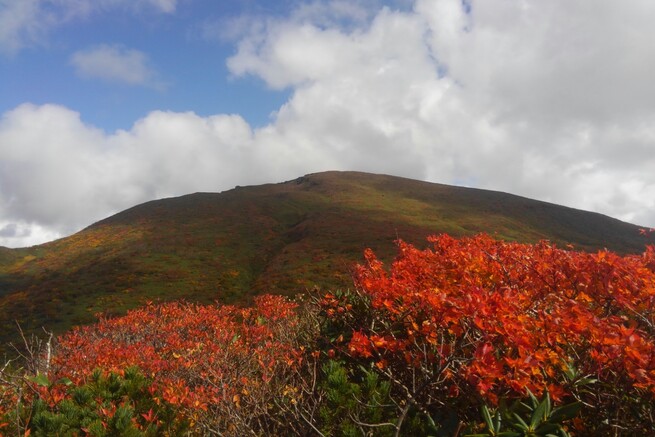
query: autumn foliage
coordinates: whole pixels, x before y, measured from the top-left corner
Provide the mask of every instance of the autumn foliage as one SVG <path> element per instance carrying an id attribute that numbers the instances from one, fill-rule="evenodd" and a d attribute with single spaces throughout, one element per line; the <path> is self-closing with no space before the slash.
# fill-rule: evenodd
<path id="1" fill-rule="evenodd" d="M 120 318 L 104 319 L 95 325 L 76 329 L 60 338 L 57 355 L 52 362 L 57 377 L 66 376 L 76 383 L 82 382 L 97 368 L 119 372 L 127 367 L 136 366 L 153 379 L 151 390 L 155 398 L 178 407 L 181 415 L 190 420 L 192 425 L 206 434 L 218 429 L 275 429 L 283 418 L 275 415 L 274 401 L 284 398 L 297 369 L 305 359 L 305 339 L 314 335 L 312 327 L 300 319 L 296 304 L 280 296 L 265 295 L 255 299 L 254 305 L 249 308 L 216 305 L 206 306 L 178 302 L 147 306 Z"/>
<path id="2" fill-rule="evenodd" d="M 414 435 L 418 434 L 449 435 L 486 431 L 479 409 L 484 405 L 492 411 L 529 396 L 547 397 L 557 405 L 581 405 L 580 413 L 572 421 L 560 414 L 564 429 L 573 435 L 605 434 L 638 435 L 653 429 L 655 400 L 655 250 L 651 246 L 641 255 L 620 256 L 608 251 L 588 253 L 558 248 L 549 243 L 522 244 L 499 241 L 484 235 L 459 240 L 443 235 L 431 237 L 426 250 L 398 241 L 398 258 L 387 268 L 369 249 L 364 263 L 356 268 L 353 290 L 323 294 L 309 301 L 294 301 L 278 296 L 260 296 L 250 308 L 184 303 L 150 304 L 123 317 L 102 319 L 95 325 L 77 328 L 59 338 L 45 379 L 4 377 L 0 396 L 4 428 L 30 430 L 35 400 L 54 415 L 73 395 L 72 387 L 84 387 L 104 375 L 124 375 L 138 369 L 146 379 L 137 399 L 124 394 L 108 403 L 99 398 L 97 415 L 86 406 L 107 427 L 118 410 L 131 407 L 130 427 L 141 433 L 186 428 L 195 434 L 250 435 Z M 24 405 L 19 415 L 14 414 L 17 404 Z M 164 425 L 173 418 L 175 428 Z"/>
<path id="3" fill-rule="evenodd" d="M 501 242 L 484 235 L 459 240 L 442 235 L 428 239 L 433 247 L 423 251 L 400 241 L 399 255 L 388 271 L 370 250 L 365 253 L 366 263 L 358 267 L 355 279 L 357 293 L 343 296 L 328 295 L 322 301 L 327 316 L 342 332 L 350 332 L 339 345 L 339 352 L 360 361 L 371 363 L 396 386 L 399 396 L 429 414 L 447 414 L 453 407 L 460 419 L 470 420 L 481 401 L 496 406 L 499 401 L 525 397 L 527 389 L 538 395 L 547 390 L 554 401 L 577 398 L 587 406 L 578 426 L 588 432 L 603 423 L 640 431 L 650 429 L 654 423 L 650 412 L 655 391 L 655 251 L 651 246 L 643 255 L 621 257 L 606 250 L 593 254 L 560 249 L 546 242 L 531 245 Z"/>

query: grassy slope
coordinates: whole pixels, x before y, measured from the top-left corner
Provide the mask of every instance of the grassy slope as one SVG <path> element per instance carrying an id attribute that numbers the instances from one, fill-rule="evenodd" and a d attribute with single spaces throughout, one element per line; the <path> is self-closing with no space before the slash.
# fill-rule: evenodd
<path id="1" fill-rule="evenodd" d="M 218 194 L 201 193 L 142 204 L 100 222 L 71 237 L 29 249 L 0 252 L 0 341 L 12 338 L 15 332 L 13 319 L 32 330 L 44 325 L 59 332 L 73 325 L 92 321 L 96 312 L 116 314 L 149 300 L 184 298 L 204 302 L 216 300 L 231 302 L 246 300 L 256 293 L 269 292 L 292 294 L 318 285 L 324 288 L 349 286 L 351 265 L 360 259 L 364 247 L 371 247 L 387 259 L 394 253 L 393 241 L 398 237 L 422 245 L 428 234 L 445 232 L 455 235 L 468 235 L 484 231 L 502 238 L 530 242 L 545 238 L 590 250 L 605 247 L 622 252 L 642 251 L 645 242 L 634 226 L 603 216 L 500 193 L 425 183 L 394 177 L 348 172 L 329 172 L 307 176 L 287 183 L 239 188 Z"/>

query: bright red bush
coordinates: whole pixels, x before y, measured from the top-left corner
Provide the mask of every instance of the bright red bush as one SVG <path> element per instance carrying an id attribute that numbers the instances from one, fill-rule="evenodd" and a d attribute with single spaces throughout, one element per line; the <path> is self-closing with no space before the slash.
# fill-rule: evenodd
<path id="1" fill-rule="evenodd" d="M 341 350 L 350 357 L 371 362 L 406 394 L 408 401 L 422 406 L 450 400 L 454 403 L 478 396 L 493 404 L 500 398 L 510 399 L 524 396 L 527 389 L 538 394 L 547 389 L 555 401 L 572 394 L 582 396 L 576 385 L 585 376 L 594 376 L 605 388 L 603 393 L 592 390 L 587 400 L 594 405 L 604 402 L 619 404 L 623 394 L 651 402 L 655 391 L 655 251 L 651 246 L 643 255 L 622 257 L 605 250 L 594 254 L 560 249 L 546 242 L 533 245 L 497 241 L 484 235 L 458 240 L 442 234 L 428 239 L 433 247 L 423 251 L 400 241 L 398 257 L 387 270 L 370 250 L 365 253 L 366 264 L 358 266 L 355 281 L 358 297 L 327 295 L 322 302 L 323 309 L 338 329 L 348 328 L 353 333 L 341 343 Z"/>
<path id="2" fill-rule="evenodd" d="M 279 397 L 303 360 L 306 350 L 301 343 L 310 330 L 297 314 L 296 305 L 282 296 L 259 296 L 251 308 L 215 305 L 207 306 L 178 302 L 150 305 L 130 312 L 124 317 L 105 319 L 94 325 L 77 328 L 60 338 L 52 365 L 56 377 L 68 377 L 75 383 L 83 383 L 96 368 L 120 373 L 129 366 L 137 366 L 154 381 L 152 388 L 153 396 L 179 407 L 182 414 L 191 419 L 192 423 L 208 427 L 228 418 L 235 427 L 238 420 L 264 420 L 273 398 Z"/>

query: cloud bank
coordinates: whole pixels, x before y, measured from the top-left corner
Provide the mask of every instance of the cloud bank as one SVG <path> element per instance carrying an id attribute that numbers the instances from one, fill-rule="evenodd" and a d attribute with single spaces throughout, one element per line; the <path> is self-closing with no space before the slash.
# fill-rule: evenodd
<path id="1" fill-rule="evenodd" d="M 221 114 L 204 118 L 193 113 L 153 112 L 138 120 L 130 130 L 107 133 L 84 123 L 81 115 L 63 106 L 25 104 L 3 114 L 0 124 L 0 245 L 22 246 L 72 232 L 112 213 L 147 200 L 197 191 L 220 191 L 234 186 L 286 180 L 311 172 L 332 169 L 372 171 L 432 181 L 494 189 L 599 212 L 642 225 L 655 227 L 655 83 L 650 79 L 655 67 L 652 24 L 655 6 L 651 1 L 511 2 L 489 0 L 477 2 L 418 0 L 410 12 L 379 8 L 366 21 L 326 22 L 308 12 L 254 22 L 239 34 L 235 55 L 226 61 L 233 76 L 255 76 L 271 88 L 292 90 L 291 96 L 267 126 L 255 130 L 240 115 Z"/>

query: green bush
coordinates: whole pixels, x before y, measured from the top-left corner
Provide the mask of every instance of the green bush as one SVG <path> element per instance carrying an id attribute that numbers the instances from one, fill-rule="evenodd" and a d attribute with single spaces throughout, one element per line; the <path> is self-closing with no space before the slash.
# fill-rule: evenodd
<path id="1" fill-rule="evenodd" d="M 528 399 L 514 402 L 509 408 L 504 403 L 492 412 L 485 404 L 481 410 L 486 433 L 470 434 L 467 437 L 570 437 L 565 425 L 567 421 L 576 417 L 583 405 L 577 401 L 553 408 L 548 391 L 540 402 L 528 389 Z"/>
<path id="2" fill-rule="evenodd" d="M 358 369 L 358 375 L 351 369 L 345 367 L 343 362 L 330 360 L 323 365 L 322 369 L 323 375 L 322 388 L 325 393 L 325 399 L 319 411 L 320 419 L 322 423 L 322 431 L 325 435 L 344 436 L 359 436 L 373 433 L 377 436 L 394 436 L 395 428 L 390 396 L 390 384 L 385 381 L 380 381 L 378 375 L 363 368 Z"/>
<path id="3" fill-rule="evenodd" d="M 36 383 L 47 388 L 48 392 L 61 391 L 61 384 L 66 384 L 64 399 L 54 403 L 46 396 L 39 396 L 30 404 L 24 407 L 22 414 L 27 428 L 36 436 L 76 436 L 82 431 L 94 436 L 153 436 L 165 434 L 178 435 L 186 430 L 188 424 L 178 419 L 175 409 L 168 404 L 155 398 L 150 388 L 152 383 L 136 368 L 127 368 L 122 375 L 115 373 L 104 373 L 99 370 L 94 371 L 86 383 L 76 386 L 67 381 L 49 382 L 41 376 L 35 379 Z"/>

